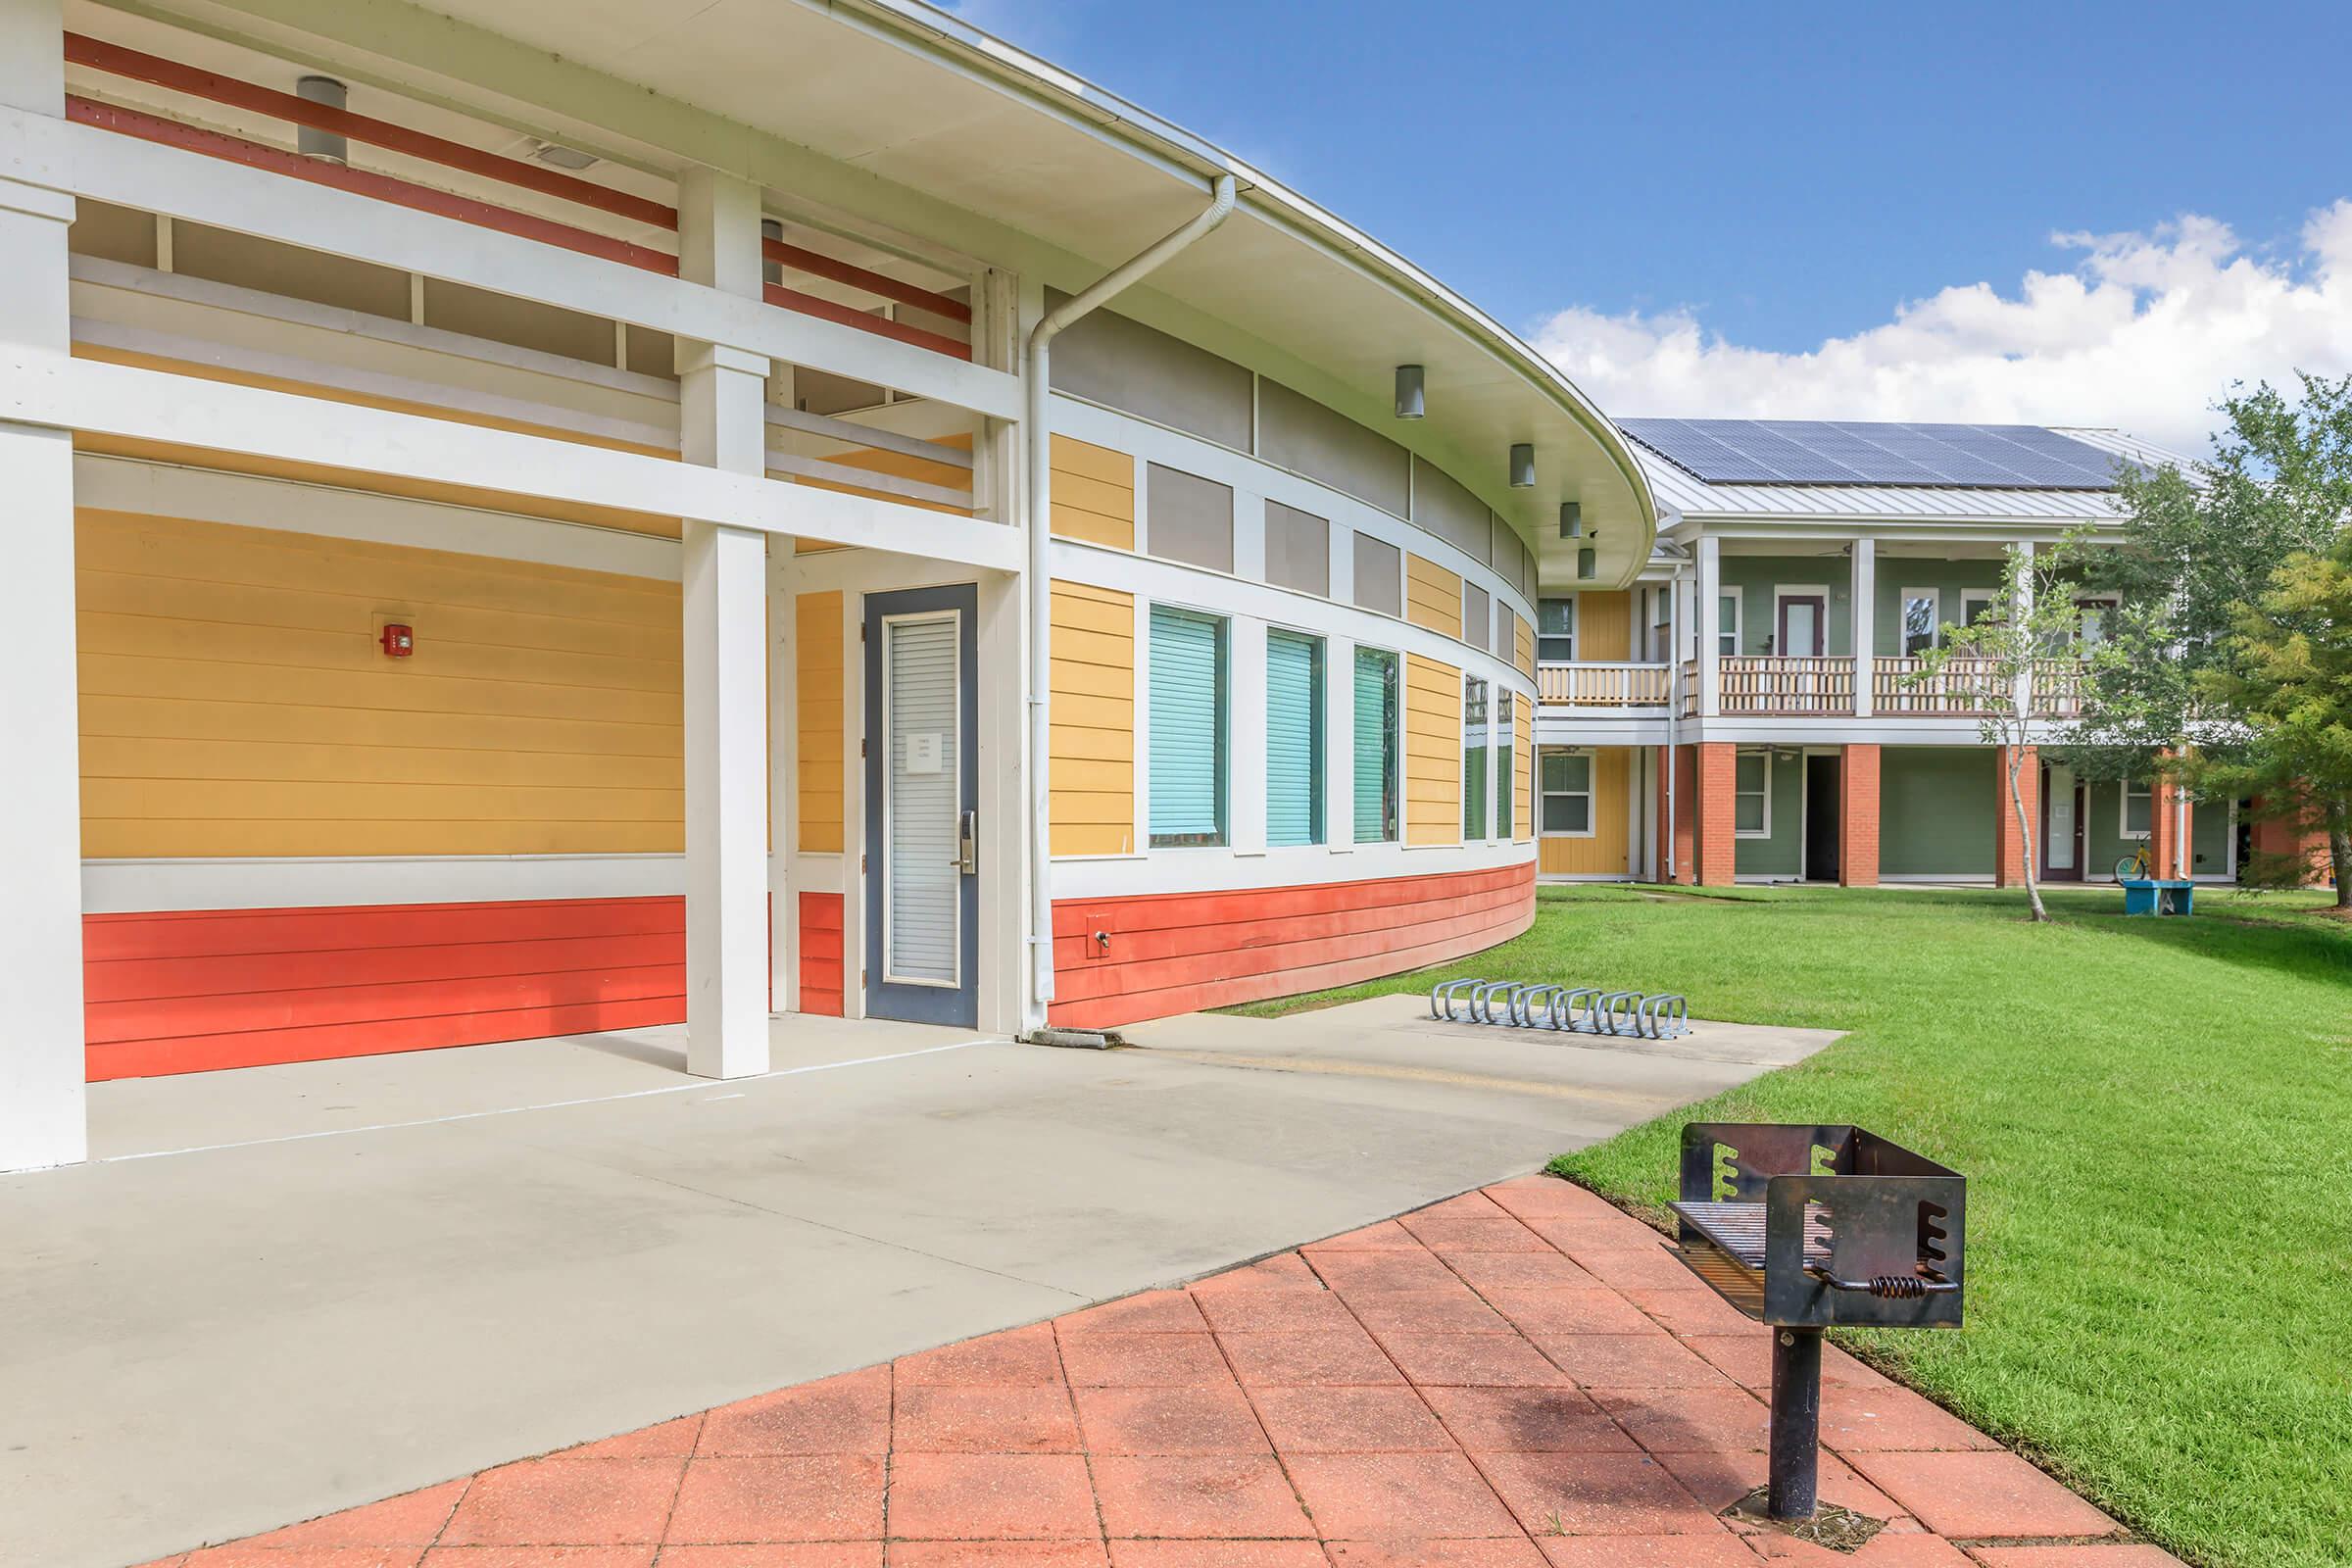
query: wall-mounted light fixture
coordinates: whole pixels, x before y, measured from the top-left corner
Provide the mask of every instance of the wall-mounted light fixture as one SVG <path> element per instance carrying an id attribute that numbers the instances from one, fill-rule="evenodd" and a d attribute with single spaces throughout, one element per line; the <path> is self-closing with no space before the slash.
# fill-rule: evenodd
<path id="1" fill-rule="evenodd" d="M 1581 502 L 1562 502 L 1559 509 L 1559 536 L 1564 539 L 1581 539 L 1585 533 L 1581 513 Z"/>
<path id="2" fill-rule="evenodd" d="M 1532 488 L 1535 484 L 1535 450 L 1531 443 L 1518 443 L 1511 446 L 1509 454 L 1509 485 L 1514 488 Z"/>
<path id="3" fill-rule="evenodd" d="M 301 155 L 341 165 L 348 163 L 348 143 L 341 133 L 301 124 L 297 129 L 297 148 Z M 344 82 L 324 75 L 305 74 L 296 83 L 297 97 L 338 111 L 347 109 L 348 88 Z"/>
<path id="4" fill-rule="evenodd" d="M 1579 580 L 1591 581 L 1596 577 L 1596 549 L 1587 546 L 1578 550 L 1576 575 Z"/>
<path id="5" fill-rule="evenodd" d="M 597 156 L 581 150 L 550 142 L 540 142 L 533 155 L 537 160 L 550 166 L 573 172 L 580 172 L 592 167 L 600 161 Z"/>
<path id="6" fill-rule="evenodd" d="M 1425 413 L 1424 367 L 1416 365 L 1398 365 L 1395 370 L 1395 415 L 1399 419 L 1421 419 Z"/>

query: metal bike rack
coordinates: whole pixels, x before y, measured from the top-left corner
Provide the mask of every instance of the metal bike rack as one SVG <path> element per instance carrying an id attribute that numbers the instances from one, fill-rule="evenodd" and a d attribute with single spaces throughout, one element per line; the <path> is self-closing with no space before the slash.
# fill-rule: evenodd
<path id="1" fill-rule="evenodd" d="M 1689 1005 L 1682 994 L 1650 994 L 1629 990 L 1468 978 L 1438 982 L 1430 992 L 1430 1017 L 1439 1021 L 1475 1023 L 1556 1032 L 1655 1040 L 1675 1039 L 1689 1031 Z"/>

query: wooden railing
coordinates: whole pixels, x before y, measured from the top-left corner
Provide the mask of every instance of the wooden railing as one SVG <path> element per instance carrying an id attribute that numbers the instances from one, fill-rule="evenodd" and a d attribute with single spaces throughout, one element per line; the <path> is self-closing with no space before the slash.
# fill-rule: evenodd
<path id="1" fill-rule="evenodd" d="M 1924 662 L 1915 656 L 1882 657 L 1873 660 L 1873 708 L 1877 713 L 1891 716 L 1981 716 L 1990 711 L 1997 695 L 1997 664 L 1984 658 L 1956 657 L 1947 660 L 1932 674 L 1923 674 Z M 2053 658 L 2034 662 L 2033 712 L 2043 717 L 2071 717 L 2080 712 L 2081 662 L 2076 660 Z"/>
<path id="2" fill-rule="evenodd" d="M 1854 662 L 1849 658 L 1822 657 L 1734 656 L 1719 660 L 1720 710 L 1723 714 L 1773 714 L 1852 713 L 1854 704 Z"/>
<path id="3" fill-rule="evenodd" d="M 1541 703 L 1594 708 L 1662 707 L 1670 700 L 1671 666 L 1665 663 L 1574 662 L 1541 663 L 1538 672 Z"/>

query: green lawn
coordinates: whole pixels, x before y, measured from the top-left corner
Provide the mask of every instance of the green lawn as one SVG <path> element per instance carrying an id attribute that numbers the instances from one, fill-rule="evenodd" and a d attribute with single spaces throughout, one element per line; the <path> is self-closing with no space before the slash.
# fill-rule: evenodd
<path id="1" fill-rule="evenodd" d="M 1672 1192 L 1677 1130 L 1685 1119 L 1856 1122 L 1952 1165 L 1970 1178 L 1967 1327 L 1962 1333 L 1847 1335 L 1870 1358 L 2026 1452 L 2153 1539 L 2198 1563 L 2265 1568 L 2352 1564 L 2352 928 L 2311 913 L 2308 897 L 2200 895 L 2197 919 L 2125 921 L 2113 888 L 2058 893 L 2047 928 L 2022 920 L 2023 896 L 1967 891 L 1746 889 L 1708 899 L 1592 886 L 1546 889 L 1529 934 L 1442 971 L 1687 992 L 1694 1016 L 1851 1031 L 1813 1059 L 1555 1162 L 1554 1168 L 1657 1217 Z M 1434 971 L 1249 1009 L 1262 1011 L 1429 985 Z"/>

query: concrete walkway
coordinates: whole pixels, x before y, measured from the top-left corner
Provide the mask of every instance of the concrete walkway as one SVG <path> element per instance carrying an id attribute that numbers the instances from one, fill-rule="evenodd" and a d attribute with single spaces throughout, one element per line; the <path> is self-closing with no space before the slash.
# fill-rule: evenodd
<path id="1" fill-rule="evenodd" d="M 1581 1043 L 1413 1021 L 1420 1004 L 1393 997 L 1278 1021 L 1194 1016 L 1137 1030 L 1141 1050 L 1065 1053 L 893 1025 L 779 1022 L 775 1075 L 722 1085 L 681 1078 L 677 1033 L 662 1030 L 95 1086 L 94 1164 L 0 1181 L 0 1226 L 14 1251 L 1 1281 L 0 1564 L 106 1568 L 225 1539 L 1216 1269 L 1492 1181 L 1819 1049 L 1823 1034 L 1708 1026 L 1673 1045 Z"/>
<path id="2" fill-rule="evenodd" d="M 1764 1477 L 1768 1334 L 1695 1282 L 1647 1229 L 1583 1190 L 1540 1176 L 1498 1185 L 1244 1268 L 726 1405 L 177 1559 L 177 1568 L 1742 1568 L 1773 1562 L 1881 1568 L 2180 1568 L 2168 1553 L 2129 1542 L 2111 1518 L 1956 1418 L 1833 1349 L 1824 1354 L 1822 1494 L 1877 1528 L 1849 1558 L 1794 1539 L 1734 1508 Z"/>

